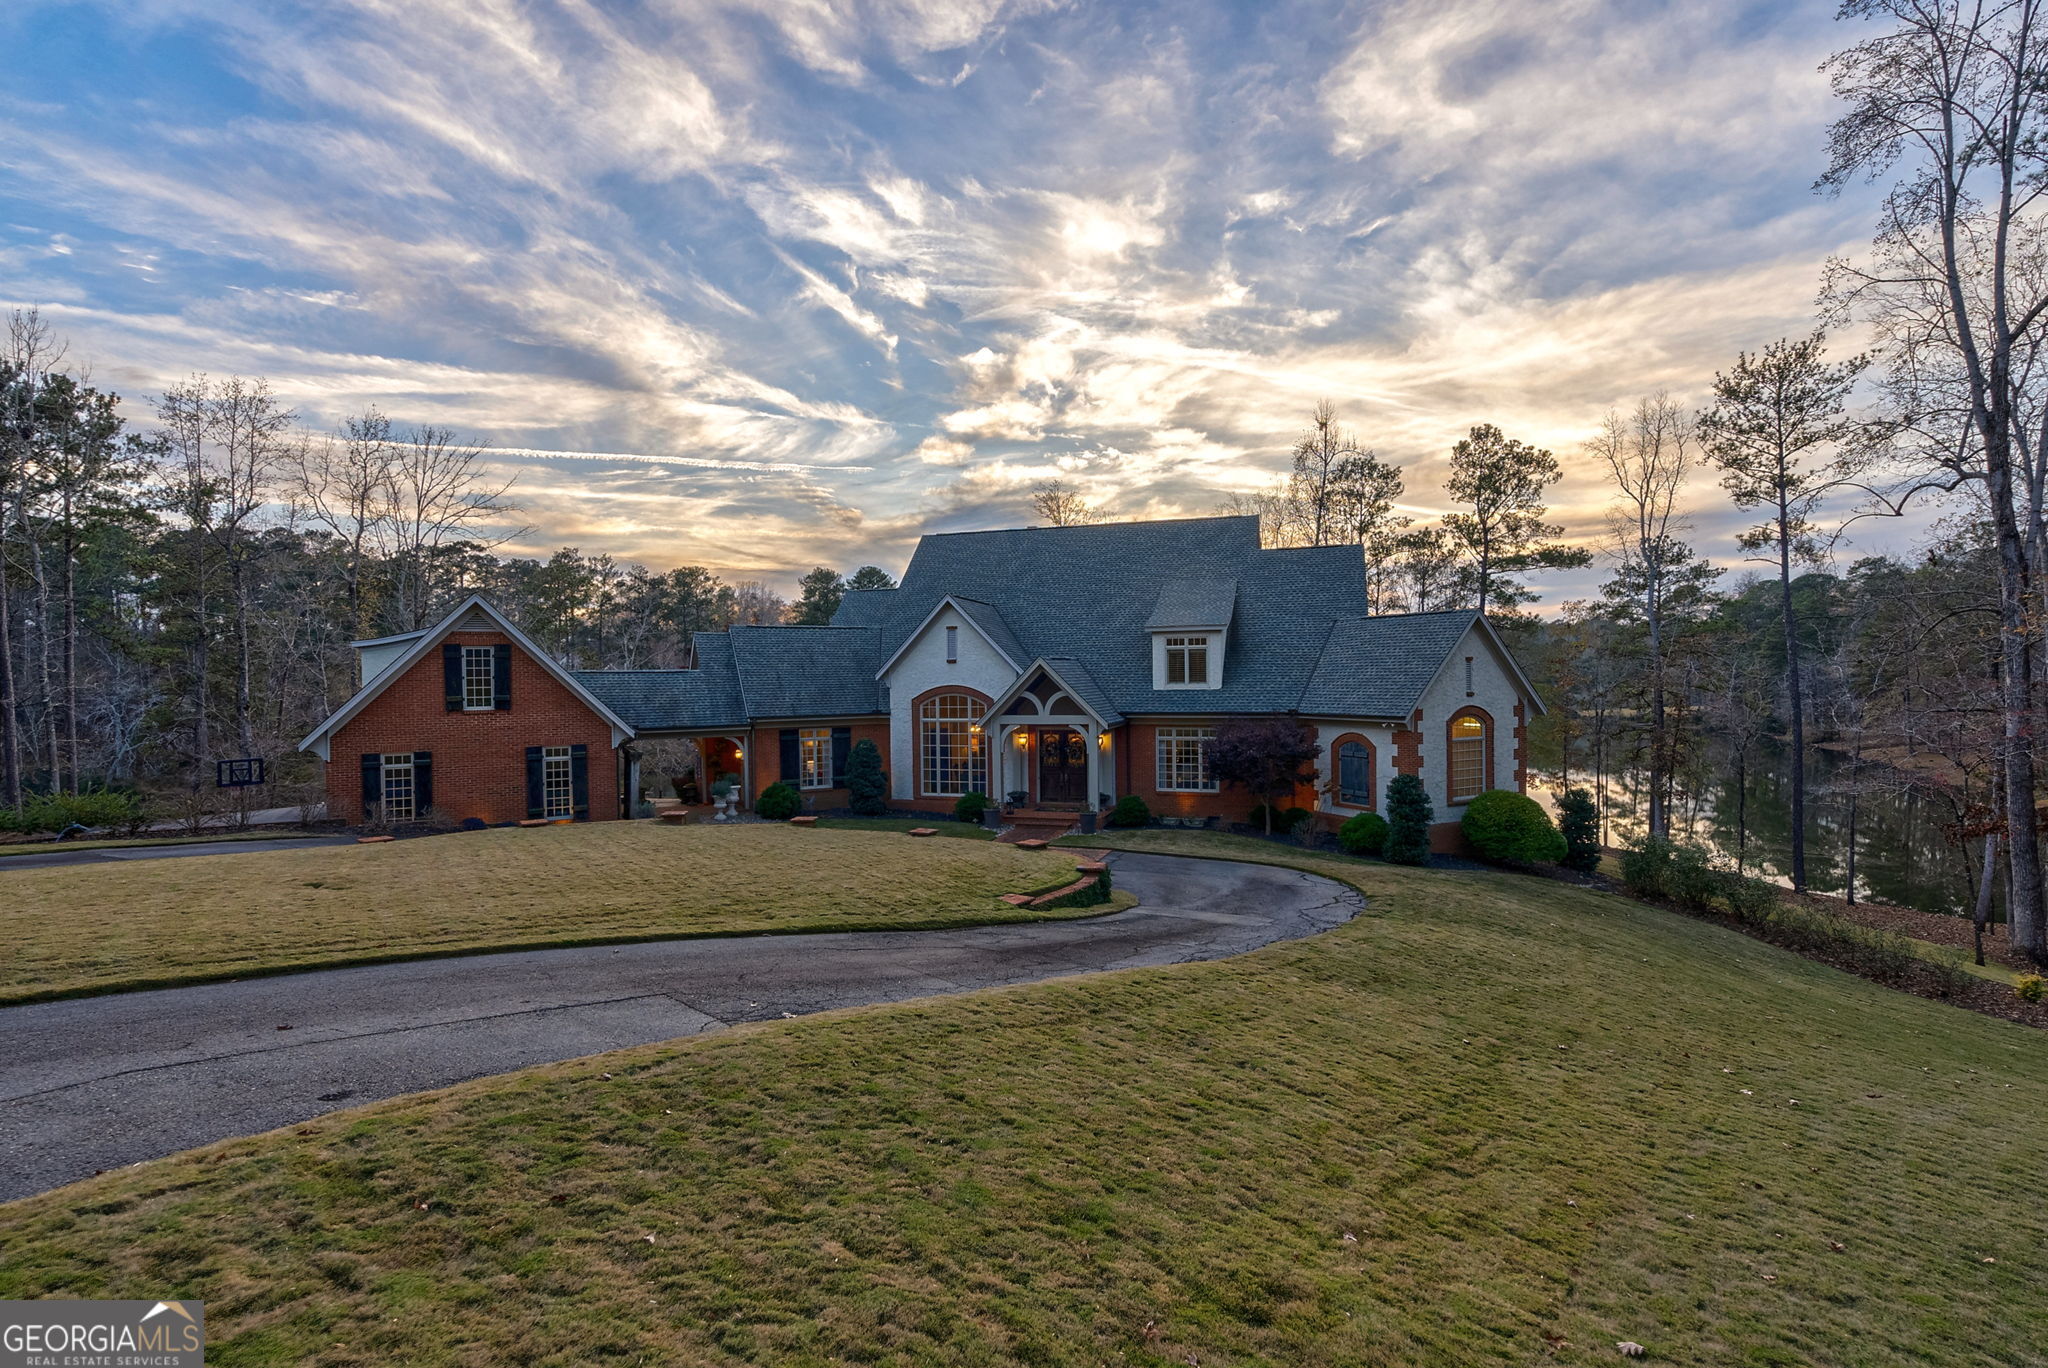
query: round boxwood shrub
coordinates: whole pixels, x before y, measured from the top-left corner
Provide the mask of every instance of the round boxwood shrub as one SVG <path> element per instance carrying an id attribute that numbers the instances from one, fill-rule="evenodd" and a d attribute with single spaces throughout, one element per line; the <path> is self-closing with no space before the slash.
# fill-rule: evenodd
<path id="1" fill-rule="evenodd" d="M 1112 827 L 1121 828 L 1143 827 L 1152 820 L 1152 815 L 1146 802 L 1138 795 L 1126 795 L 1115 804 L 1107 818 L 1107 824 Z"/>
<path id="2" fill-rule="evenodd" d="M 1539 803 L 1511 790 L 1489 790 L 1478 795 L 1467 805 L 1460 825 L 1467 839 L 1483 858 L 1520 864 L 1555 863 L 1566 857 L 1567 844 Z"/>
<path id="3" fill-rule="evenodd" d="M 764 788 L 755 805 L 756 814 L 771 821 L 786 820 L 797 815 L 801 808 L 801 797 L 796 789 L 783 781 L 777 781 Z"/>
<path id="4" fill-rule="evenodd" d="M 982 820 L 983 814 L 992 804 L 987 795 L 977 791 L 970 791 L 959 798 L 956 802 L 953 815 L 957 821 L 979 824 Z"/>
<path id="5" fill-rule="evenodd" d="M 1339 827 L 1337 837 L 1340 847 L 1348 854 L 1378 856 L 1383 854 L 1389 831 L 1388 822 L 1377 813 L 1363 812 L 1352 817 Z"/>

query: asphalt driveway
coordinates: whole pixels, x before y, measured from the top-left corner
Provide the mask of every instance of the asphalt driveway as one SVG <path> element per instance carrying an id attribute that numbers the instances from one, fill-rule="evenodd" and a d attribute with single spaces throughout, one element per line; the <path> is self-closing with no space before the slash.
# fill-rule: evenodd
<path id="1" fill-rule="evenodd" d="M 499 954 L 318 972 L 0 1009 L 0 1201 L 209 1142 L 293 1124 L 336 1109 L 541 1063 L 721 1029 L 724 1025 L 1095 972 L 1219 958 L 1331 928 L 1355 916 L 1363 902 L 1354 891 L 1320 877 L 1268 866 L 1123 853 L 1111 856 L 1118 884 L 1143 900 L 1137 909 L 1089 920 L 936 931 L 739 937 Z"/>
<path id="2" fill-rule="evenodd" d="M 166 845 L 71 849 L 55 844 L 46 852 L 0 856 L 0 874 L 13 870 L 225 854 L 235 854 L 353 844 L 355 836 L 343 834 L 193 842 Z"/>

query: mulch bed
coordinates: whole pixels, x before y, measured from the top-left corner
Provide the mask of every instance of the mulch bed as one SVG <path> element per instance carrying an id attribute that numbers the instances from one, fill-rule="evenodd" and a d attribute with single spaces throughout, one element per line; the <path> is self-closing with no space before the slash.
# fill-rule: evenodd
<path id="1" fill-rule="evenodd" d="M 1918 939 L 1970 951 L 1973 947 L 1973 925 L 1968 919 L 1895 906 L 1862 902 L 1850 904 L 1837 895 L 1807 894 L 1803 900 L 1807 904 L 1870 928 L 1894 931 Z M 2033 969 L 2025 957 L 2011 949 L 2003 923 L 1991 923 L 1984 930 L 1985 959 L 2022 973 Z"/>

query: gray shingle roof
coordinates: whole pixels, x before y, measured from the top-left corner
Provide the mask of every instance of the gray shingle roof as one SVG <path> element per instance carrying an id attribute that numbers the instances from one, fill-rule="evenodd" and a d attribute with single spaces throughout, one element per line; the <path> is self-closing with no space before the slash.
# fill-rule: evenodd
<path id="1" fill-rule="evenodd" d="M 726 633 L 699 633 L 694 637 L 699 667 L 689 670 L 585 670 L 572 672 L 579 682 L 639 732 L 744 726 L 746 718 L 729 640 Z"/>
<path id="2" fill-rule="evenodd" d="M 1146 625 L 1154 629 L 1183 627 L 1227 627 L 1231 624 L 1237 587 L 1235 580 L 1190 578 L 1173 580 L 1162 586 Z"/>
<path id="3" fill-rule="evenodd" d="M 959 609 L 1020 670 L 1030 664 L 1032 657 L 1021 645 L 998 609 L 993 605 L 955 595 L 953 599 Z"/>
<path id="4" fill-rule="evenodd" d="M 1443 664 L 1479 615 L 1472 610 L 1433 613 L 1343 618 L 1333 624 L 1319 662 L 1302 693 L 1299 708 L 1305 714 L 1341 717 L 1408 717 Z"/>
<path id="5" fill-rule="evenodd" d="M 698 668 L 687 670 L 614 670 L 573 672 L 581 683 L 640 732 L 741 727 L 752 719 L 860 715 L 881 712 L 876 631 L 835 627 L 742 627 L 727 632 L 695 634 Z"/>
<path id="6" fill-rule="evenodd" d="M 878 633 L 872 628 L 833 626 L 734 627 L 730 632 L 740 691 L 751 718 L 813 717 L 872 714 L 881 711 L 880 687 L 875 675 L 882 662 L 877 655 Z"/>
<path id="7" fill-rule="evenodd" d="M 1114 706 L 1080 661 L 1070 657 L 1045 659 L 1044 663 L 1067 689 L 1099 717 L 1105 726 L 1118 726 L 1126 719 Z"/>
<path id="8" fill-rule="evenodd" d="M 688 671 L 580 671 L 577 680 L 640 732 L 726 728 L 754 719 L 870 715 L 888 707 L 875 674 L 947 596 L 1022 667 L 1040 658 L 1111 726 L 1132 715 L 1299 711 L 1319 716 L 1376 718 L 1406 716 L 1476 616 L 1472 611 L 1365 618 L 1364 563 L 1357 547 L 1261 549 L 1256 517 L 1218 518 L 933 535 L 922 538 L 899 589 L 849 592 L 830 627 L 744 627 L 696 636 L 699 668 Z M 1227 630 L 1222 688 L 1153 690 L 1151 629 L 1220 624 Z"/>
<path id="9" fill-rule="evenodd" d="M 1085 667 L 1108 706 L 1124 714 L 1293 710 L 1336 619 L 1355 614 L 1364 602 L 1364 563 L 1357 547 L 1260 549 L 1257 517 L 1210 518 L 931 535 L 922 538 L 898 589 L 846 595 L 835 624 L 876 626 L 886 661 L 947 595 L 990 605 L 999 612 L 1028 659 L 1075 658 Z M 1214 690 L 1153 690 L 1149 619 L 1170 584 L 1235 582 L 1223 686 Z"/>

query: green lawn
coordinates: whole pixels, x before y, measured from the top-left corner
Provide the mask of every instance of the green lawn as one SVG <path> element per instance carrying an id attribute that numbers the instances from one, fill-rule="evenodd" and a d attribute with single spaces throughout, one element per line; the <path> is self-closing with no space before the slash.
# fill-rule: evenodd
<path id="1" fill-rule="evenodd" d="M 2048 1208 L 2039 1197 L 2048 1084 L 2043 1034 L 1883 989 L 1706 923 L 1545 880 L 1308 858 L 1366 891 L 1370 910 L 1345 928 L 1228 961 L 1115 974 L 763 1025 L 489 1079 L 122 1171 L 0 1209 L 0 1297 L 205 1297 L 216 1364 L 769 1364 L 1446 1365 L 1618 1364 L 1617 1340 L 1648 1345 L 1651 1362 L 1702 1365 L 2048 1364 Z M 1087 838 L 1091 844 L 1294 859 L 1283 847 L 1211 836 L 1136 833 Z"/>
<path id="2" fill-rule="evenodd" d="M 30 869 L 0 874 L 0 1003 L 284 970 L 498 949 L 736 933 L 915 928 L 1084 915 L 1086 911 L 1024 912 L 999 901 L 1000 894 L 1048 889 L 1073 877 L 1071 856 L 1021 851 L 1007 844 L 911 839 L 900 835 L 755 824 L 679 827 L 632 822 L 501 829 L 389 843 Z"/>

